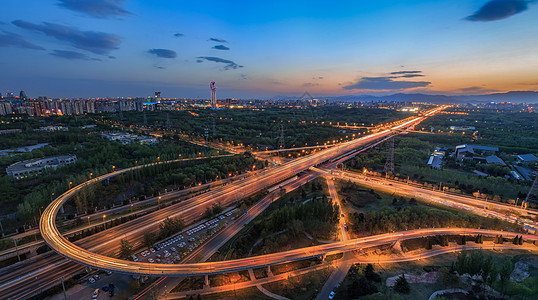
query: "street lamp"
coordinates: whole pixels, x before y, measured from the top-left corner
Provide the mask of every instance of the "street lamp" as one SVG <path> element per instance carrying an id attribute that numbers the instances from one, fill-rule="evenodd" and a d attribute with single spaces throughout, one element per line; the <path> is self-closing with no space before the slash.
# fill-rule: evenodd
<path id="1" fill-rule="evenodd" d="M 106 223 L 104 223 L 105 221 L 106 215 L 103 215 L 103 225 L 106 230 Z"/>

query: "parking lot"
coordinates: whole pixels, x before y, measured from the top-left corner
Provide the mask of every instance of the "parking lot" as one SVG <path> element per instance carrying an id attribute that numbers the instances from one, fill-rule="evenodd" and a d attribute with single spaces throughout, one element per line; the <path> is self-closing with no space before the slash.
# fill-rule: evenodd
<path id="1" fill-rule="evenodd" d="M 136 261 L 154 263 L 162 263 L 169 264 L 178 263 L 187 255 L 196 248 L 213 234 L 219 230 L 219 227 L 223 227 L 231 221 L 234 214 L 239 210 L 234 209 L 214 217 L 207 221 L 196 224 L 181 233 L 171 237 L 168 239 L 155 244 L 153 248 L 143 250 L 133 255 L 132 259 Z"/>

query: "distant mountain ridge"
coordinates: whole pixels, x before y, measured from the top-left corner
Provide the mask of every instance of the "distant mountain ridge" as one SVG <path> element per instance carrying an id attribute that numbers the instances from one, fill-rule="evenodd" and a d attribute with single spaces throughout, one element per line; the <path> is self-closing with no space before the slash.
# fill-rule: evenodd
<path id="1" fill-rule="evenodd" d="M 441 104 L 448 104 L 453 103 L 457 104 L 468 103 L 499 102 L 533 103 L 538 103 L 538 92 L 534 91 L 511 91 L 504 93 L 496 93 L 480 95 L 433 95 L 418 93 L 410 94 L 400 93 L 389 95 L 380 96 L 366 95 L 350 95 L 340 96 L 318 97 L 321 99 L 327 99 L 333 101 L 351 102 L 358 101 L 366 102 L 377 101 L 385 101 L 389 102 L 393 101 L 400 102 L 427 102 Z M 294 99 L 298 99 L 298 97 L 283 96 L 277 96 L 272 99 L 286 99 L 290 100 Z"/>

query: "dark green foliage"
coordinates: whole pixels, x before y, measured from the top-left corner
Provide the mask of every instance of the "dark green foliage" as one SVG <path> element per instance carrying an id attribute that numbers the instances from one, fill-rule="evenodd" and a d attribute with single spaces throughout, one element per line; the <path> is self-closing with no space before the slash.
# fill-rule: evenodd
<path id="1" fill-rule="evenodd" d="M 410 292 L 410 289 L 409 284 L 403 273 L 396 281 L 394 288 L 395 291 L 399 293 L 406 294 Z"/>
<path id="2" fill-rule="evenodd" d="M 158 239 L 156 234 L 153 232 L 149 232 L 149 231 L 144 233 L 143 238 L 142 244 L 146 247 L 148 248 L 152 248 L 157 240 Z"/>
<path id="3" fill-rule="evenodd" d="M 128 242 L 127 240 L 123 239 L 121 239 L 120 243 L 119 258 L 126 259 L 132 255 L 133 255 L 134 252 L 133 245 Z"/>
<path id="4" fill-rule="evenodd" d="M 373 294 L 378 292 L 378 288 L 363 276 L 358 276 L 352 283 L 349 287 L 348 290 L 348 295 L 350 298 L 354 298 L 367 295 Z"/>
<path id="5" fill-rule="evenodd" d="M 437 228 L 446 227 L 467 227 L 476 228 L 481 226 L 484 227 L 500 229 L 501 225 L 490 219 L 487 219 L 476 216 L 454 211 L 450 211 L 434 208 L 427 208 L 415 206 L 408 206 L 399 210 L 393 209 L 384 209 L 380 211 L 367 212 L 362 216 L 365 218 L 359 218 L 358 215 L 352 215 L 353 227 L 356 231 L 367 231 L 376 234 L 384 233 L 388 232 L 433 227 Z"/>
<path id="6" fill-rule="evenodd" d="M 364 271 L 364 275 L 369 281 L 380 282 L 381 282 L 381 278 L 380 275 L 374 272 L 374 268 L 372 264 L 367 264 Z"/>
<path id="7" fill-rule="evenodd" d="M 157 239 L 161 240 L 181 231 L 185 226 L 185 224 L 183 220 L 179 218 L 171 218 L 167 217 L 163 222 L 159 224 L 159 238 Z"/>

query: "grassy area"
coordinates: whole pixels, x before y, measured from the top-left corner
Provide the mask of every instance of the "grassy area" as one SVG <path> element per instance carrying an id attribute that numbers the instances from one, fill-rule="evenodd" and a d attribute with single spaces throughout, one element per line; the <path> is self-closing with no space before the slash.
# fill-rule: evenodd
<path id="1" fill-rule="evenodd" d="M 315 271 L 299 276 L 290 277 L 289 279 L 270 283 L 263 285 L 263 287 L 272 292 L 290 299 L 299 300 L 315 299 L 317 295 L 321 290 L 325 282 L 326 282 L 333 270 L 332 268 L 329 268 Z"/>
<path id="2" fill-rule="evenodd" d="M 420 275 L 427 271 L 449 269 L 457 259 L 458 253 L 450 253 L 408 262 L 374 265 L 375 270 L 381 277 L 381 283 L 373 282 L 380 293 L 361 297 L 359 299 L 428 299 L 431 294 L 438 290 L 449 288 L 462 288 L 467 290 L 471 290 L 470 285 L 460 282 L 452 285 L 443 280 L 441 275 L 435 283 L 410 283 L 410 294 L 398 294 L 393 289 L 386 286 L 386 282 L 387 278 L 397 276 L 403 274 Z M 483 251 L 485 256 L 491 254 L 494 262 L 501 265 L 508 256 L 514 263 L 521 260 L 525 260 L 531 263 L 530 272 L 531 277 L 524 281 L 528 285 L 533 283 L 538 277 L 538 257 L 525 251 L 511 250 L 491 251 Z M 510 295 L 516 299 L 535 299 L 537 294 L 515 296 L 517 292 L 526 291 L 530 288 L 521 288 L 525 284 L 520 284 L 510 281 L 507 290 L 506 294 Z M 336 299 L 347 299 L 347 293 L 353 280 L 352 276 L 350 271 L 339 287 Z M 365 264 L 359 266 L 364 270 Z M 449 298 L 452 299 L 460 299 L 458 298 Z"/>
<path id="3" fill-rule="evenodd" d="M 303 230 L 312 234 L 325 235 L 330 236 L 330 232 L 321 230 L 315 233 L 315 229 L 327 229 L 329 226 L 324 227 L 305 221 L 304 225 L 296 220 L 291 223 L 295 226 L 281 228 L 278 226 L 285 225 L 276 221 L 277 212 L 281 213 L 285 210 L 292 209 L 298 209 L 298 207 L 311 205 L 316 201 L 310 200 L 314 198 L 320 199 L 328 194 L 326 184 L 323 179 L 318 178 L 298 189 L 284 195 L 246 226 L 236 235 L 225 244 L 219 250 L 211 259 L 215 261 L 247 257 L 252 247 L 254 255 L 266 253 L 270 253 L 283 251 L 283 246 L 286 249 L 293 249 L 312 245 L 312 241 L 305 237 Z M 260 242 L 254 248 L 255 243 L 261 238 L 265 238 Z M 288 218 L 282 222 L 289 222 L 293 220 Z M 324 225 L 320 221 L 319 224 Z"/>
<path id="4" fill-rule="evenodd" d="M 489 229 L 501 229 L 515 231 L 520 230 L 521 226 L 497 219 L 487 218 L 471 214 L 443 206 L 422 202 L 412 198 L 405 198 L 378 192 L 365 188 L 358 184 L 347 181 L 337 180 L 335 183 L 343 204 L 342 210 L 348 218 L 350 223 L 350 229 L 357 235 L 377 234 L 386 232 L 404 230 L 433 227 L 469 226 L 475 228 L 479 227 Z"/>

